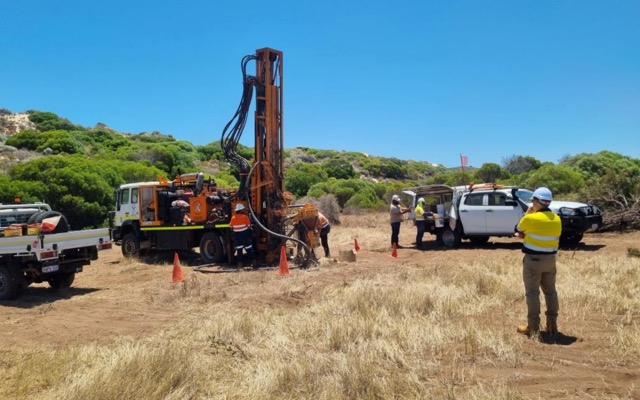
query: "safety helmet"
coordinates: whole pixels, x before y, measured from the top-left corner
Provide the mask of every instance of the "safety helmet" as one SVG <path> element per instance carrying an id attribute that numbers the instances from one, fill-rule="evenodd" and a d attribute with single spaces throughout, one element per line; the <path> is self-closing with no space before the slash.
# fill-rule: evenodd
<path id="1" fill-rule="evenodd" d="M 553 198 L 551 190 L 545 187 L 540 187 L 534 191 L 532 197 L 544 202 L 550 202 L 554 199 Z"/>
<path id="2" fill-rule="evenodd" d="M 418 203 L 425 203 L 425 199 L 421 197 L 421 198 L 418 199 Z"/>
<path id="3" fill-rule="evenodd" d="M 239 203 L 237 205 L 236 203 L 235 210 L 236 212 L 241 211 L 245 209 L 245 206 L 243 204 Z"/>
<path id="4" fill-rule="evenodd" d="M 400 197 L 398 195 L 394 194 L 392 197 L 392 201 L 400 201 Z"/>

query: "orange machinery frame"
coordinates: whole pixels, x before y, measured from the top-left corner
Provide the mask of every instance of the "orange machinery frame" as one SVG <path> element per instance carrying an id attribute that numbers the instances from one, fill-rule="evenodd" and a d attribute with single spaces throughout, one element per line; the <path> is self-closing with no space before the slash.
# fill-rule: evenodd
<path id="1" fill-rule="evenodd" d="M 255 156 L 254 165 L 258 164 L 250 178 L 251 182 L 251 191 L 250 196 L 251 206 L 256 214 L 269 229 L 275 232 L 283 233 L 280 225 L 290 199 L 283 194 L 284 178 L 283 170 L 284 156 L 283 94 L 283 52 L 269 48 L 256 49 L 256 79 L 258 83 L 256 87 L 255 112 Z M 264 249 L 268 247 L 266 234 L 257 245 Z"/>

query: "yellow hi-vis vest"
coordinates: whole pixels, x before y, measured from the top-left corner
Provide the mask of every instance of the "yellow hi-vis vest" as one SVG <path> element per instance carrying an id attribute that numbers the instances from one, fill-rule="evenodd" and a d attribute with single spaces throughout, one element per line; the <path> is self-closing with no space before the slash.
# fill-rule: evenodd
<path id="1" fill-rule="evenodd" d="M 418 204 L 415 209 L 415 215 L 414 217 L 416 221 L 422 221 L 425 219 L 423 213 L 424 215 L 424 210 L 422 204 L 423 203 L 418 203 Z"/>
<path id="2" fill-rule="evenodd" d="M 557 252 L 562 228 L 560 217 L 548 209 L 524 215 L 517 226 L 518 231 L 525 234 L 523 246 L 523 252 L 527 253 L 548 254 L 554 254 Z"/>

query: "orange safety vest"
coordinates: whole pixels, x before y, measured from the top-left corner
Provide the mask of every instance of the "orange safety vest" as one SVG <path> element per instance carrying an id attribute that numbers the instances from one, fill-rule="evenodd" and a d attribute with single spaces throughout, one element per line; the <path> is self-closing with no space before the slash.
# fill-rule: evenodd
<path id="1" fill-rule="evenodd" d="M 244 214 L 234 214 L 231 219 L 229 224 L 232 228 L 234 232 L 241 232 L 246 230 L 250 228 L 251 224 L 248 216 Z"/>

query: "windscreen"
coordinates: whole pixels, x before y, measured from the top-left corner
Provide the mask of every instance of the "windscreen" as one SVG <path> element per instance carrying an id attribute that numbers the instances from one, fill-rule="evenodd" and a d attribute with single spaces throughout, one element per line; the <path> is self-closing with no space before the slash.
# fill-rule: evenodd
<path id="1" fill-rule="evenodd" d="M 515 194 L 521 200 L 526 203 L 532 203 L 532 198 L 533 192 L 529 190 L 523 189 L 518 189 Z"/>

